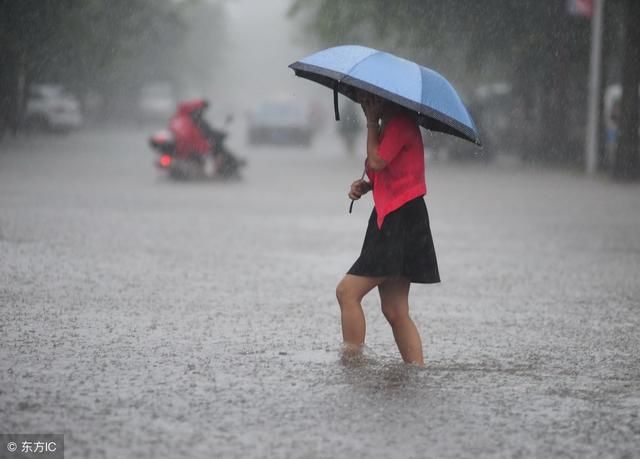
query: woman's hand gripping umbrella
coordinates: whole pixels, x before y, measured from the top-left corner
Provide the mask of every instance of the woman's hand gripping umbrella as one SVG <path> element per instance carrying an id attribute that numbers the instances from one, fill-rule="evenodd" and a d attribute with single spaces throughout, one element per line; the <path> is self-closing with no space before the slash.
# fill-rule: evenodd
<path id="1" fill-rule="evenodd" d="M 350 189 L 349 195 L 351 202 L 349 208 L 349 213 L 352 214 L 353 205 L 355 201 L 361 198 L 361 196 L 365 194 L 371 190 L 371 184 L 364 180 L 366 173 L 366 167 L 363 171 L 361 178 L 353 182 Z"/>

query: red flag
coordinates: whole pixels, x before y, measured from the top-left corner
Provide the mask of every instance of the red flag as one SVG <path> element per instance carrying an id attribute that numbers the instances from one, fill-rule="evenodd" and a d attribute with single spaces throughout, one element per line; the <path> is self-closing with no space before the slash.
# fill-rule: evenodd
<path id="1" fill-rule="evenodd" d="M 593 13 L 593 0 L 567 0 L 567 8 L 568 12 L 572 15 L 579 16 L 587 18 L 591 18 Z"/>

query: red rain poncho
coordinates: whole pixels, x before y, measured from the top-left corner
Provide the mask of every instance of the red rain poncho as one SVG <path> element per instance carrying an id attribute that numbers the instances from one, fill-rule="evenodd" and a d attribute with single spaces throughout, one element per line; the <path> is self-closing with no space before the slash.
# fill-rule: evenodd
<path id="1" fill-rule="evenodd" d="M 200 129 L 193 119 L 193 113 L 206 107 L 205 101 L 201 99 L 196 99 L 179 103 L 176 112 L 169 122 L 169 129 L 173 134 L 175 138 L 176 148 L 176 152 L 179 157 L 187 157 L 193 154 L 198 154 L 205 155 L 210 153 L 213 146 Z"/>

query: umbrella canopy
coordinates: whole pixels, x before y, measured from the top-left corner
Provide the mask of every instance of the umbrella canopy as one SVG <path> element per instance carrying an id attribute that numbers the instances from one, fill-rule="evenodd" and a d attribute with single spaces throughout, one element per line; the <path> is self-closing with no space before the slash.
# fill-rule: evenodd
<path id="1" fill-rule="evenodd" d="M 337 108 L 337 92 L 341 93 L 356 102 L 356 88 L 370 92 L 400 105 L 415 112 L 420 125 L 427 129 L 451 134 L 480 145 L 480 140 L 476 126 L 453 86 L 439 73 L 410 61 L 391 54 L 367 47 L 355 45 L 346 45 L 326 49 L 308 56 L 290 65 L 296 75 L 319 83 L 334 90 L 334 103 L 336 107 L 336 119 L 339 119 Z"/>

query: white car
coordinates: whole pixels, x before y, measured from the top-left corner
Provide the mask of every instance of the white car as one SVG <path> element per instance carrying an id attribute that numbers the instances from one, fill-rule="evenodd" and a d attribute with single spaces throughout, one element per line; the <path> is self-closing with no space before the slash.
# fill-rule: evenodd
<path id="1" fill-rule="evenodd" d="M 150 83 L 142 87 L 139 95 L 138 104 L 138 118 L 139 122 L 166 122 L 175 111 L 177 102 L 172 86 L 168 83 Z"/>
<path id="2" fill-rule="evenodd" d="M 250 114 L 248 122 L 248 141 L 252 144 L 296 144 L 306 146 L 311 144 L 313 133 L 309 111 L 302 105 L 294 100 L 284 100 L 277 99 L 266 101 L 261 104 Z"/>
<path id="3" fill-rule="evenodd" d="M 82 125 L 83 121 L 79 101 L 71 94 L 66 91 L 61 85 L 53 84 L 35 84 L 30 86 L 24 114 L 24 122 L 27 128 L 57 131 L 67 131 L 78 128 Z"/>

